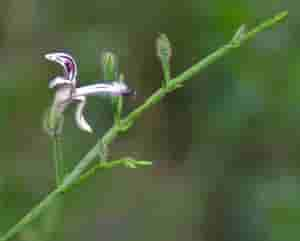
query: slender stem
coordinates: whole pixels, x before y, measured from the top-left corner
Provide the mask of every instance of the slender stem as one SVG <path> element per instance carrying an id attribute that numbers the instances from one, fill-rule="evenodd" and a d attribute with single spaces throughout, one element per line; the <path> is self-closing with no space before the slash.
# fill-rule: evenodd
<path id="1" fill-rule="evenodd" d="M 55 135 L 53 138 L 53 154 L 55 165 L 56 183 L 58 187 L 61 184 L 65 174 L 65 169 L 63 155 L 62 144 L 62 140 L 60 136 L 59 135 Z"/>
<path id="2" fill-rule="evenodd" d="M 168 81 L 171 79 L 171 72 L 169 63 L 164 63 L 163 65 L 163 69 L 164 79 L 167 86 Z"/>
<path id="3" fill-rule="evenodd" d="M 180 87 L 183 82 L 191 78 L 210 65 L 223 57 L 231 51 L 232 49 L 240 47 L 241 44 L 254 37 L 260 32 L 266 30 L 287 17 L 288 12 L 283 12 L 264 22 L 263 23 L 247 33 L 240 39 L 233 43 L 231 42 L 222 47 L 175 78 L 169 81 L 167 88 L 158 90 L 151 96 L 140 106 L 130 113 L 126 118 L 121 121 L 119 125 L 114 124 L 114 126 L 108 130 L 104 136 L 97 143 L 78 163 L 70 174 L 66 176 L 62 183 L 42 201 L 26 215 L 5 234 L 0 239 L 0 241 L 6 241 L 14 236 L 21 231 L 44 211 L 45 211 L 50 204 L 55 201 L 57 197 L 63 193 L 67 188 L 72 186 L 76 182 L 92 163 L 95 158 L 99 155 L 99 147 L 104 148 L 104 152 L 107 146 L 112 143 L 115 138 L 120 134 L 120 131 L 124 131 L 131 127 L 132 125 L 140 115 L 154 105 L 161 101 L 162 98 L 168 93 L 175 90 L 176 88 Z"/>
<path id="4" fill-rule="evenodd" d="M 62 138 L 63 137 L 59 134 L 55 134 L 53 138 L 53 154 L 55 165 L 56 182 L 56 186 L 59 187 L 63 181 L 65 173 L 65 167 L 63 155 Z M 64 200 L 64 196 L 60 196 L 56 201 L 54 205 L 51 206 L 51 210 L 49 210 L 49 213 L 51 213 L 52 217 L 51 223 L 47 223 L 45 227 L 46 231 L 48 229 L 54 228 L 62 222 L 63 216 Z M 47 233 L 49 241 L 52 237 L 51 232 L 45 232 Z"/>

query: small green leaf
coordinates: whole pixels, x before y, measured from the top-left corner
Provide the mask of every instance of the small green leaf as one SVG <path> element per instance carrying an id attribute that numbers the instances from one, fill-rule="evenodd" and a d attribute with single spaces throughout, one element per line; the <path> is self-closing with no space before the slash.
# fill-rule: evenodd
<path id="1" fill-rule="evenodd" d="M 120 127 L 119 125 L 120 129 L 119 130 L 123 131 L 121 132 L 126 132 L 134 123 L 134 121 L 126 119 L 127 120 L 121 120 L 120 123 Z"/>
<path id="2" fill-rule="evenodd" d="M 126 158 L 120 160 L 126 167 L 131 168 L 137 168 L 139 166 L 148 166 L 152 165 L 152 162 L 143 160 L 136 160 L 130 157 Z"/>
<path id="3" fill-rule="evenodd" d="M 246 25 L 244 24 L 242 25 L 241 25 L 234 35 L 231 41 L 234 45 L 235 44 L 239 45 L 241 41 L 245 36 L 246 32 Z"/>
<path id="4" fill-rule="evenodd" d="M 136 168 L 137 168 L 137 167 L 134 161 L 133 161 L 129 159 L 124 159 L 126 160 L 123 160 L 124 165 L 126 166 L 124 167 L 130 168 L 134 168 L 132 169 Z"/>
<path id="5" fill-rule="evenodd" d="M 136 165 L 145 166 L 151 166 L 152 164 L 152 162 L 150 161 L 136 161 Z"/>

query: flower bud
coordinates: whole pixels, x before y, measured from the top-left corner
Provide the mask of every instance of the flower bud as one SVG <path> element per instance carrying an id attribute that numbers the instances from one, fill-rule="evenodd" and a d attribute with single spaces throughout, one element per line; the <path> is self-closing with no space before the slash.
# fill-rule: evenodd
<path id="1" fill-rule="evenodd" d="M 170 62 L 170 59 L 172 55 L 171 43 L 170 42 L 166 35 L 167 34 L 160 34 L 156 41 L 156 49 L 158 58 L 164 63 L 165 62 Z"/>
<path id="2" fill-rule="evenodd" d="M 109 81 L 117 80 L 118 76 L 118 61 L 117 57 L 114 53 L 109 51 L 106 51 L 102 54 L 101 59 L 101 64 L 103 71 L 103 76 L 104 80 L 111 80 Z"/>

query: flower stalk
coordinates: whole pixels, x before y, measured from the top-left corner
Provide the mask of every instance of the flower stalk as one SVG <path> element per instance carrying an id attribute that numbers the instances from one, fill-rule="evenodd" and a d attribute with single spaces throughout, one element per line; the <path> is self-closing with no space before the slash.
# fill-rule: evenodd
<path id="1" fill-rule="evenodd" d="M 55 168 L 56 184 L 58 186 L 62 183 L 65 173 L 65 168 L 63 156 L 62 139 L 63 138 L 59 135 L 55 135 L 53 138 L 53 156 L 55 164 Z"/>

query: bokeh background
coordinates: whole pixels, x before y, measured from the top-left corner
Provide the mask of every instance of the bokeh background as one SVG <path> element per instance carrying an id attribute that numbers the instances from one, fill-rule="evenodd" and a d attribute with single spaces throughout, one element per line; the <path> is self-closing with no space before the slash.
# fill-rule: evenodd
<path id="1" fill-rule="evenodd" d="M 48 80 L 61 72 L 60 67 L 44 60 L 43 54 L 58 50 L 67 50 L 77 59 L 81 84 L 87 84 L 101 78 L 100 57 L 102 50 L 113 50 L 119 57 L 121 71 L 125 74 L 127 83 L 137 91 L 137 99 L 126 99 L 126 113 L 140 104 L 156 89 L 161 85 L 162 74 L 155 52 L 154 44 L 159 32 L 167 34 L 173 45 L 172 72 L 173 77 L 228 41 L 242 23 L 252 26 L 282 10 L 292 10 L 288 21 L 262 34 L 188 82 L 185 87 L 170 95 L 157 106 L 146 113 L 128 133 L 117 140 L 111 147 L 111 159 L 126 156 L 153 161 L 153 167 L 132 170 L 116 169 L 99 173 L 66 196 L 66 204 L 62 220 L 57 220 L 55 213 L 52 209 L 12 240 L 22 241 L 62 240 L 151 241 L 215 241 L 230 240 L 297 241 L 300 234 L 300 147 L 300 82 L 298 78 L 300 69 L 299 31 L 299 2 L 291 0 L 242 1 L 234 0 L 220 1 L 198 0 L 174 1 L 112 0 L 108 1 L 92 0 L 79 1 L 63 0 L 0 0 L 0 133 L 0 233 L 3 233 L 54 188 L 55 182 L 50 140 L 41 127 L 43 114 L 52 101 L 52 93 L 48 88 Z M 70 170 L 112 123 L 110 100 L 101 98 L 92 98 L 89 102 L 87 116 L 96 132 L 94 136 L 82 132 L 75 127 L 71 108 L 65 115 L 64 142 L 64 154 Z"/>

